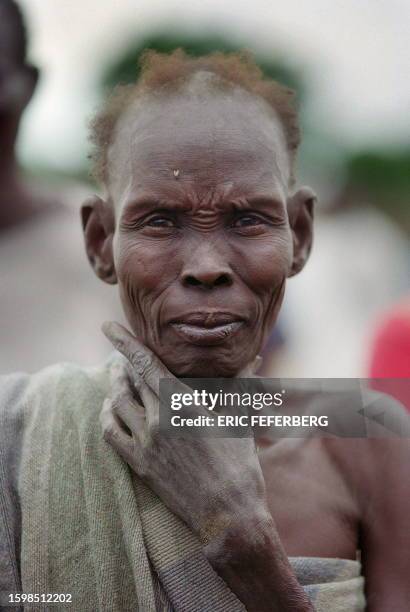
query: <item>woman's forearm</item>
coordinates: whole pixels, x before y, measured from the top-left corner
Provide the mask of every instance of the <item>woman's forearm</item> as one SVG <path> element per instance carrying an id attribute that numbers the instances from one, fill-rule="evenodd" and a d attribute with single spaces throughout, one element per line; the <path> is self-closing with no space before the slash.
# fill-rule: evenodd
<path id="1" fill-rule="evenodd" d="M 271 516 L 267 513 L 262 516 L 242 520 L 232 525 L 216 538 L 204 546 L 204 551 L 211 565 L 244 605 L 248 612 L 312 612 L 314 609 L 302 586 L 298 582 L 284 551 Z"/>

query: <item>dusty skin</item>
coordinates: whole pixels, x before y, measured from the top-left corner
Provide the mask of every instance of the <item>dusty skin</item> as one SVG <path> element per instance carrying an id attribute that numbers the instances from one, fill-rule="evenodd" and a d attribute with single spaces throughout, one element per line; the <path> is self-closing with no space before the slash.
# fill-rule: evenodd
<path id="1" fill-rule="evenodd" d="M 83 206 L 83 222 L 88 256 L 98 276 L 109 283 L 118 283 L 122 302 L 132 333 L 113 323 L 105 326 L 106 336 L 130 361 L 132 381 L 121 372 L 114 372 L 114 394 L 105 403 L 102 418 L 105 438 L 176 514 L 198 533 L 209 561 L 250 612 L 313 610 L 287 562 L 287 555 L 355 558 L 360 547 L 366 583 L 367 611 L 378 612 L 409 610 L 410 497 L 408 491 L 409 446 L 407 440 L 338 439 L 284 440 L 265 447 L 257 454 L 254 440 L 188 439 L 182 441 L 161 438 L 155 425 L 159 377 L 168 376 L 237 376 L 254 360 L 278 314 L 287 278 L 302 269 L 311 248 L 314 193 L 308 188 L 289 190 L 290 164 L 280 122 L 265 103 L 240 90 L 213 93 L 198 79 L 197 85 L 160 99 L 139 100 L 121 117 L 109 155 L 110 176 L 105 197 L 93 196 Z M 137 402 L 134 383 L 143 405 Z"/>

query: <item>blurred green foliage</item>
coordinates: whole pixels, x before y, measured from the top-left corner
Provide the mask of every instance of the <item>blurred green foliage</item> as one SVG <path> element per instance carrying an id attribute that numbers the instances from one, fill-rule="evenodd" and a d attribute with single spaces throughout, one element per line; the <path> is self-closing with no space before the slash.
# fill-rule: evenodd
<path id="1" fill-rule="evenodd" d="M 389 152 L 377 151 L 363 151 L 352 155 L 345 160 L 345 168 L 346 175 L 345 184 L 345 191 L 348 198 L 354 205 L 363 202 L 370 203 L 386 213 L 399 223 L 410 234 L 410 149 Z"/>

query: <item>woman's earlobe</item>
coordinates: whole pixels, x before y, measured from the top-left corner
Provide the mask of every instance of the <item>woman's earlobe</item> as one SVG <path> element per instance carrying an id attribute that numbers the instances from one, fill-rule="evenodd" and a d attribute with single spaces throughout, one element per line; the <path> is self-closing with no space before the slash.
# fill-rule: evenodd
<path id="1" fill-rule="evenodd" d="M 317 199 L 316 195 L 310 187 L 301 187 L 288 201 L 288 207 L 289 223 L 291 228 L 293 240 L 293 258 L 291 268 L 289 272 L 289 277 L 293 276 L 302 270 L 309 256 L 312 247 L 313 239 L 313 220 L 314 206 Z"/>
<path id="2" fill-rule="evenodd" d="M 87 257 L 95 273 L 100 279 L 109 284 L 117 284 L 117 279 L 114 261 L 113 248 L 113 239 L 115 228 L 115 224 L 114 213 L 111 205 L 98 196 L 95 195 L 88 198 L 83 204 L 81 208 L 81 217 Z"/>

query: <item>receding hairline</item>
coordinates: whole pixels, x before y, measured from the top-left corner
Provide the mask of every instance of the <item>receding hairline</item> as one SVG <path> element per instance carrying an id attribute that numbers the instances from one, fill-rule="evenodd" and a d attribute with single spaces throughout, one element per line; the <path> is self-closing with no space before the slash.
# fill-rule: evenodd
<path id="1" fill-rule="evenodd" d="M 115 138 L 116 127 L 119 120 L 134 102 L 148 95 L 160 98 L 175 92 L 182 92 L 198 73 L 209 73 L 210 77 L 208 87 L 210 93 L 219 89 L 231 91 L 237 88 L 244 90 L 254 96 L 267 102 L 281 124 L 289 153 L 291 173 L 291 181 L 293 181 L 293 167 L 300 140 L 300 132 L 297 112 L 294 101 L 294 92 L 273 80 L 265 78 L 249 52 L 232 53 L 226 54 L 218 52 L 196 58 L 191 57 L 179 49 L 170 54 L 163 54 L 152 51 L 146 51 L 140 59 L 141 73 L 137 81 L 133 84 L 117 86 L 105 102 L 102 108 L 90 122 L 90 140 L 94 147 L 91 157 L 93 174 L 98 183 L 108 183 L 108 151 Z"/>

